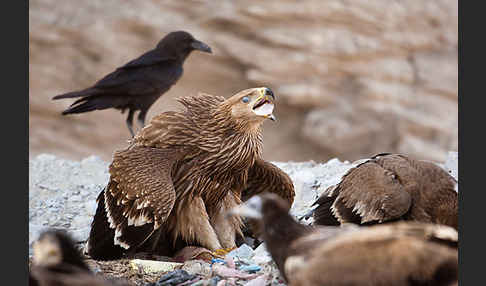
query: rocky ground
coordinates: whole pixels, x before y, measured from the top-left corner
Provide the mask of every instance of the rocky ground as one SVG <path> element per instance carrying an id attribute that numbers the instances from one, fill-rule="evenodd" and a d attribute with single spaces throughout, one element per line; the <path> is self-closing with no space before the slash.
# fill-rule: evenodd
<path id="1" fill-rule="evenodd" d="M 42 230 L 51 227 L 67 229 L 74 237 L 81 247 L 87 239 L 91 221 L 96 209 L 96 197 L 109 180 L 108 163 L 95 156 L 91 156 L 79 161 L 66 160 L 49 154 L 41 154 L 30 160 L 29 165 L 29 254 L 31 254 L 31 245 Z M 163 272 L 179 268 L 186 270 L 189 275 L 196 273 L 200 275 L 190 280 L 197 285 L 238 285 L 281 285 L 281 279 L 263 244 L 254 250 L 244 244 L 238 249 L 229 254 L 224 260 L 202 255 L 194 255 L 195 258 L 205 257 L 205 259 L 191 260 L 182 264 L 160 263 L 154 266 L 139 264 L 135 261 L 123 260 L 112 262 L 102 262 L 88 261 L 93 269 L 101 275 L 126 278 L 138 285 L 157 282 Z M 324 163 L 308 162 L 276 162 L 274 163 L 290 175 L 295 186 L 296 196 L 290 213 L 299 218 L 306 213 L 319 194 L 329 186 L 338 182 L 343 174 L 356 163 L 334 159 Z M 439 164 L 457 179 L 458 161 L 458 152 L 449 152 L 444 164 Z"/>
<path id="2" fill-rule="evenodd" d="M 124 146 L 129 135 L 124 122 L 125 116 L 114 110 L 101 111 L 77 116 L 63 117 L 59 114 L 74 101 L 70 100 L 52 101 L 54 95 L 87 87 L 104 75 L 151 48 L 169 31 L 185 29 L 213 47 L 213 55 L 193 53 L 185 64 L 185 73 L 179 82 L 150 109 L 147 120 L 160 112 L 174 109 L 177 105 L 174 99 L 201 91 L 227 97 L 244 88 L 265 85 L 273 89 L 277 97 L 276 114 L 278 122 L 265 124 L 264 156 L 273 161 L 326 161 L 334 157 L 352 161 L 382 151 L 405 153 L 436 161 L 445 161 L 448 150 L 458 150 L 458 0 L 409 1 L 277 0 L 214 1 L 206 0 L 178 1 L 127 1 L 29 0 L 29 148 L 34 156 L 46 152 L 78 160 L 94 153 L 108 161 L 113 151 Z"/>

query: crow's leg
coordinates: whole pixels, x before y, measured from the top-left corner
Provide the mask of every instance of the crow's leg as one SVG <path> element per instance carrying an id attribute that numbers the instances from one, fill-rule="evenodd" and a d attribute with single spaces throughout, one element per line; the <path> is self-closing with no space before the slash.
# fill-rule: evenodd
<path id="1" fill-rule="evenodd" d="M 138 117 L 138 122 L 140 126 L 140 128 L 143 128 L 145 124 L 145 119 L 147 112 L 147 110 L 142 109 L 139 114 Z"/>
<path id="2" fill-rule="evenodd" d="M 132 138 L 134 137 L 133 126 L 133 120 L 134 110 L 130 109 L 129 108 L 128 118 L 127 116 L 126 123 L 128 128 L 132 136 Z"/>

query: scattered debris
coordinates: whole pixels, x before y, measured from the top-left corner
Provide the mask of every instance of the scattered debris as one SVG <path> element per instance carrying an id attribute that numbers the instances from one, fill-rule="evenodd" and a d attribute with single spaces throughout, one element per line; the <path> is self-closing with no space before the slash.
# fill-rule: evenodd
<path id="1" fill-rule="evenodd" d="M 183 266 L 180 268 L 191 274 L 196 274 L 200 275 L 204 277 L 208 277 L 211 275 L 212 271 L 211 264 L 205 261 L 201 260 L 190 260 L 185 262 Z"/>
<path id="2" fill-rule="evenodd" d="M 256 278 L 249 281 L 245 284 L 243 285 L 248 286 L 265 286 L 267 281 L 267 277 L 266 275 L 262 275 L 257 277 Z"/>
<path id="3" fill-rule="evenodd" d="M 185 284 L 185 282 L 195 282 L 201 279 L 196 276 L 197 275 L 191 274 L 190 274 L 186 271 L 181 269 L 177 269 L 177 270 L 172 271 L 163 275 L 157 282 L 158 283 L 153 283 L 146 286 L 174 286 L 178 285 Z"/>
<path id="4" fill-rule="evenodd" d="M 249 274 L 239 270 L 230 268 L 226 266 L 219 264 L 214 264 L 212 268 L 215 275 L 227 278 L 234 278 L 251 279 L 256 277 L 259 275 L 253 274 Z"/>
<path id="5" fill-rule="evenodd" d="M 228 257 L 234 258 L 236 257 L 240 259 L 248 259 L 252 257 L 254 252 L 252 248 L 246 244 L 242 244 L 240 247 L 233 250 L 225 256 Z"/>

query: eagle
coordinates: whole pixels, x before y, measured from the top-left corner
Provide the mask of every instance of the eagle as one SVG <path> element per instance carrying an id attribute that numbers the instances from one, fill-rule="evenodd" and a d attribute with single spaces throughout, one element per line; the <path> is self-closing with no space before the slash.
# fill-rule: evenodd
<path id="1" fill-rule="evenodd" d="M 338 184 L 332 186 L 325 190 L 314 204 L 318 206 L 313 210 L 314 224 L 319 225 L 339 225 L 345 223 L 353 223 L 367 225 L 389 222 L 399 220 L 408 220 L 447 225 L 458 229 L 458 203 L 457 182 L 453 177 L 440 167 L 432 162 L 414 159 L 402 154 L 381 153 L 365 160 L 347 172 Z"/>
<path id="2" fill-rule="evenodd" d="M 224 251 L 236 247 L 235 238 L 242 235 L 242 219 L 236 216 L 227 219 L 227 212 L 241 203 L 242 194 L 248 196 L 265 192 L 275 193 L 291 205 L 295 195 L 293 183 L 287 174 L 271 163 L 262 159 L 262 123 L 267 119 L 276 120 L 273 114 L 275 96 L 271 89 L 264 87 L 243 90 L 228 98 L 201 93 L 177 99 L 185 107 L 178 111 L 167 111 L 156 116 L 131 140 L 126 148 L 115 152 L 109 168 L 110 180 L 97 199 L 97 209 L 91 225 L 90 235 L 86 247 L 87 253 L 95 260 L 109 260 L 140 252 L 147 252 L 168 255 L 187 245 L 201 246 L 213 251 Z"/>
<path id="3" fill-rule="evenodd" d="M 281 274 L 291 286 L 341 285 L 450 285 L 458 282 L 458 233 L 454 228 L 444 225 L 407 221 L 364 227 L 352 223 L 341 226 L 309 226 L 300 224 L 288 212 L 288 203 L 272 192 L 254 196 L 244 203 L 234 208 L 231 213 L 259 220 L 263 225 L 263 239 Z"/>

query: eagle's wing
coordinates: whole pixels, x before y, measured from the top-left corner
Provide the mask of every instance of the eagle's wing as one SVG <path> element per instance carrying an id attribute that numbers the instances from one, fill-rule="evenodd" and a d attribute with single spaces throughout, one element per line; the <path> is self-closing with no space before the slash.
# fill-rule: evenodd
<path id="1" fill-rule="evenodd" d="M 411 221 L 409 222 L 404 222 L 391 224 L 387 225 L 389 235 L 404 236 L 411 236 L 434 242 L 435 243 L 442 244 L 457 249 L 458 245 L 458 232 L 453 228 L 449 226 L 440 224 L 424 223 Z M 383 230 L 385 225 L 380 225 Z"/>
<path id="2" fill-rule="evenodd" d="M 314 214 L 316 224 L 320 224 L 321 221 L 328 220 L 331 213 L 341 223 L 350 222 L 354 223 L 381 222 L 387 221 L 399 218 L 409 210 L 412 200 L 407 188 L 416 188 L 417 186 L 412 180 L 406 185 L 392 168 L 388 168 L 378 163 L 374 158 L 349 170 L 343 177 L 340 183 L 327 189 L 321 196 L 317 202 L 318 206 Z"/>
<path id="3" fill-rule="evenodd" d="M 445 226 L 404 222 L 362 228 L 357 231 L 340 234 L 315 248 L 306 260 L 300 259 L 302 266 L 298 265 L 297 259 L 287 261 L 285 267 L 294 270 L 290 283 L 299 285 L 305 281 L 313 281 L 316 285 L 327 284 L 341 284 L 344 280 L 351 285 L 361 285 L 365 281 L 379 281 L 386 285 L 408 285 L 414 282 L 431 285 L 439 284 L 448 285 L 457 278 L 458 271 L 457 248 L 444 242 L 452 242 L 457 241 L 457 232 L 452 228 Z M 293 265 L 301 266 L 296 271 Z M 348 271 L 352 268 L 356 271 Z"/>
<path id="4" fill-rule="evenodd" d="M 109 167 L 110 181 L 105 189 L 98 198 L 98 209 L 92 224 L 88 250 L 91 256 L 96 256 L 97 251 L 104 252 L 106 244 L 113 246 L 113 243 L 126 249 L 143 244 L 152 234 L 168 217 L 173 207 L 175 200 L 175 192 L 171 177 L 172 165 L 181 154 L 173 150 L 139 146 L 135 146 L 124 150 L 115 152 L 113 161 Z M 112 241 L 107 241 L 106 236 Z"/>
<path id="5" fill-rule="evenodd" d="M 278 195 L 287 201 L 290 207 L 293 203 L 295 194 L 293 182 L 287 174 L 275 165 L 261 159 L 257 159 L 254 164 L 249 170 L 247 184 L 246 188 L 242 192 L 242 201 L 246 201 L 253 196 L 263 192 L 270 192 Z"/>
<path id="6" fill-rule="evenodd" d="M 342 233 L 354 231 L 358 231 L 360 227 L 351 223 L 350 225 L 340 226 L 335 226 L 315 227 L 306 234 L 292 241 L 288 247 L 288 253 L 289 255 L 286 260 L 284 266 L 286 277 L 292 277 L 304 267 L 306 266 L 305 262 L 311 257 L 317 247 L 324 244 Z"/>
<path id="7" fill-rule="evenodd" d="M 249 170 L 246 188 L 241 193 L 241 197 L 242 201 L 246 201 L 253 196 L 265 192 L 270 192 L 276 194 L 288 202 L 289 209 L 294 201 L 295 192 L 293 183 L 289 176 L 275 165 L 269 162 L 267 162 L 261 159 L 257 159 L 254 164 Z M 242 230 L 246 235 L 257 238 L 262 234 L 263 225 L 260 221 L 252 219 L 244 219 L 246 227 Z"/>
<path id="8" fill-rule="evenodd" d="M 301 255 L 306 254 L 317 246 L 324 243 L 329 240 L 343 233 L 347 232 L 358 231 L 362 228 L 357 225 L 353 224 L 347 224 L 349 225 L 337 226 L 319 226 L 313 227 L 311 231 L 307 234 L 300 237 L 292 242 L 289 246 L 289 252 L 293 255 Z"/>

